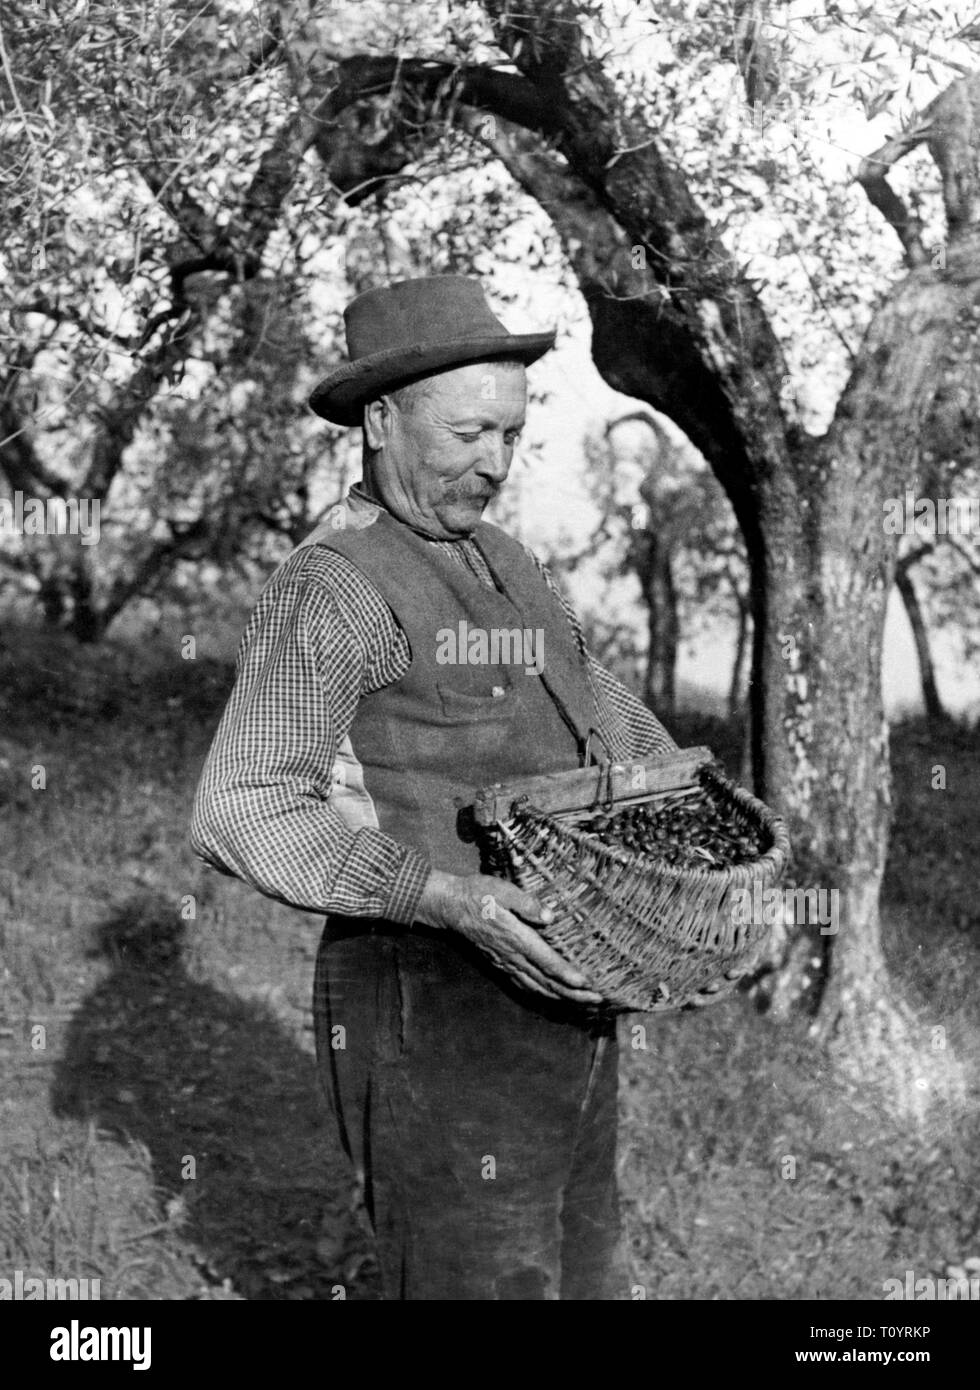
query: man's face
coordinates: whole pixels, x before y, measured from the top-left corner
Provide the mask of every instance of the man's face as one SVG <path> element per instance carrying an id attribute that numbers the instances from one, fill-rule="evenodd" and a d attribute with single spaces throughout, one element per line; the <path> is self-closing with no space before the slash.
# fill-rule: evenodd
<path id="1" fill-rule="evenodd" d="M 508 476 L 514 450 L 526 416 L 526 375 L 522 364 L 493 361 L 466 365 L 427 379 L 422 390 L 398 402 L 389 396 L 365 408 L 365 434 L 373 456 L 365 477 L 368 488 L 397 518 L 435 538 L 454 539 L 469 535 Z"/>

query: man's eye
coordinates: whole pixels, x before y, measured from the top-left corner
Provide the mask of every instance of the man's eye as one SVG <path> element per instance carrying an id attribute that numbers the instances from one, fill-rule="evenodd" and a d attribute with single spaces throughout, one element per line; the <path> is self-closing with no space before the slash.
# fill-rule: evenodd
<path id="1" fill-rule="evenodd" d="M 469 432 L 456 430 L 457 438 L 465 442 L 473 443 L 478 441 L 481 437 L 482 431 Z M 504 440 L 507 445 L 512 447 L 519 442 L 521 431 L 507 431 L 504 435 Z"/>

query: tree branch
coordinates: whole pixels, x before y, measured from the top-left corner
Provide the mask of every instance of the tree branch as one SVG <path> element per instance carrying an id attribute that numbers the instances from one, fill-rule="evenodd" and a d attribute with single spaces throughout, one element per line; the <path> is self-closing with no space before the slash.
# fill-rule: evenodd
<path id="1" fill-rule="evenodd" d="M 171 535 L 156 542 L 147 551 L 130 576 L 118 578 L 110 589 L 100 614 L 106 627 L 118 613 L 135 597 L 145 593 L 150 583 L 173 559 L 187 557 L 201 541 L 206 539 L 209 533 L 209 518 L 201 516 L 178 531 L 171 525 Z"/>
<path id="2" fill-rule="evenodd" d="M 948 234 L 951 241 L 963 230 L 975 229 L 980 215 L 980 74 L 970 73 L 952 83 L 927 106 L 920 118 L 870 156 L 862 160 L 856 176 L 872 203 L 892 226 L 903 247 L 907 264 L 913 268 L 929 260 L 923 241 L 923 225 L 886 181 L 885 172 L 924 141 L 940 174 Z"/>
<path id="3" fill-rule="evenodd" d="M 172 303 L 146 325 L 141 343 L 164 322 L 175 321 L 173 329 L 145 357 L 102 417 L 85 481 L 90 496 L 104 496 L 121 466 L 124 453 L 132 440 L 145 407 L 157 393 L 163 381 L 178 371 L 188 344 L 201 322 L 201 310 L 188 300 L 185 289 L 189 276 L 204 271 L 222 272 L 238 283 L 254 277 L 260 271 L 262 256 L 302 160 L 318 136 L 351 100 L 350 78 L 341 78 L 310 114 L 302 110 L 285 122 L 262 156 L 238 210 L 226 229 L 206 229 L 199 219 L 199 209 L 182 204 L 182 213 L 192 221 L 196 236 L 208 237 L 205 251 L 199 256 L 175 260 L 170 264 Z"/>
<path id="4" fill-rule="evenodd" d="M 782 351 L 753 287 L 716 235 L 692 195 L 683 175 L 665 156 L 661 142 L 632 117 L 620 115 L 623 102 L 582 34 L 576 3 L 558 0 L 517 15 L 508 0 L 483 0 L 501 45 L 547 105 L 552 129 L 558 124 L 556 147 L 580 181 L 623 233 L 620 255 L 626 259 L 641 251 L 646 264 L 642 278 L 646 289 L 665 288 L 673 314 L 660 313 L 649 334 L 666 333 L 683 358 L 683 367 L 711 385 L 711 409 L 728 416 L 729 430 L 739 437 L 740 466 L 757 478 L 776 470 L 792 476 L 790 437 L 793 433 L 779 407 L 781 381 L 787 370 Z M 645 391 L 632 391 L 662 409 Z M 714 466 L 719 457 L 716 449 L 707 455 Z"/>
<path id="5" fill-rule="evenodd" d="M 647 425 L 655 436 L 659 450 L 666 453 L 671 447 L 671 442 L 665 430 L 656 418 L 645 411 L 633 411 L 617 417 L 608 423 L 605 429 L 605 437 L 609 438 L 613 430 L 624 424 L 638 422 Z"/>
<path id="6" fill-rule="evenodd" d="M 873 154 L 862 159 L 855 177 L 862 187 L 869 200 L 891 226 L 902 245 L 907 266 L 914 267 L 925 263 L 928 257 L 922 238 L 924 229 L 922 221 L 909 211 L 901 197 L 892 189 L 885 176 L 888 169 L 923 142 L 928 137 L 931 121 L 922 119 L 887 142 Z"/>
<path id="7" fill-rule="evenodd" d="M 900 574 L 905 574 L 915 566 L 926 555 L 933 552 L 935 548 L 935 542 L 931 540 L 923 542 L 899 557 L 896 562 L 896 577 Z"/>

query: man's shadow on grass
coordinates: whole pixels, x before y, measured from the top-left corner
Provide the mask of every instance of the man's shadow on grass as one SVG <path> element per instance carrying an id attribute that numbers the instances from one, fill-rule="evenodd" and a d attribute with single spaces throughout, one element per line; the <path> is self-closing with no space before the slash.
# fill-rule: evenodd
<path id="1" fill-rule="evenodd" d="M 170 903 L 150 897 L 134 899 L 99 927 L 95 952 L 109 958 L 113 971 L 86 999 L 69 1024 L 53 1084 L 52 1103 L 56 1115 L 94 1121 L 101 1130 L 145 1144 L 153 1162 L 153 1179 L 161 1196 L 161 1224 L 170 1219 L 183 1247 L 192 1249 L 204 1284 L 229 1287 L 249 1300 L 333 1299 L 342 1284 L 347 1298 L 379 1297 L 368 1241 L 351 1213 L 351 1172 L 333 1137 L 332 1123 L 310 1056 L 301 1050 L 267 1008 L 235 998 L 189 977 L 180 959 L 182 927 Z"/>

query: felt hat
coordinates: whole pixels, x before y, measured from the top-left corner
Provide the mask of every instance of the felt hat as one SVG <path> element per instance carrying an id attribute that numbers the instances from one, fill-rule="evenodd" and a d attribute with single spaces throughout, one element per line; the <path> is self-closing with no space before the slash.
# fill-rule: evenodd
<path id="1" fill-rule="evenodd" d="M 396 386 L 455 366 L 502 357 L 516 358 L 528 365 L 554 346 L 556 331 L 514 335 L 492 313 L 479 280 L 463 276 L 442 275 L 402 281 L 363 292 L 350 303 L 344 314 L 349 361 L 338 366 L 317 384 L 308 401 L 313 411 L 333 423 L 351 426 L 361 423 L 363 405 Z"/>

